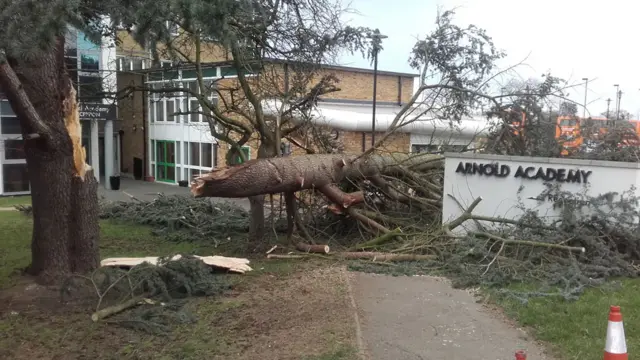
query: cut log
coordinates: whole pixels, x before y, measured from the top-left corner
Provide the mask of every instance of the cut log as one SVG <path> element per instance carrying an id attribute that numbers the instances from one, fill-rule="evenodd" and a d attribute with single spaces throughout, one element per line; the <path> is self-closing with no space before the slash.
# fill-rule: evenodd
<path id="1" fill-rule="evenodd" d="M 302 243 L 298 243 L 297 242 L 296 247 L 297 250 L 302 252 L 313 253 L 328 254 L 330 251 L 330 247 L 327 245 L 313 245 Z"/>
<path id="2" fill-rule="evenodd" d="M 401 168 L 407 168 L 417 171 L 443 167 L 443 157 L 439 155 L 423 154 L 400 154 L 374 155 L 356 160 L 356 156 L 344 156 L 337 154 L 319 154 L 251 160 L 239 165 L 221 168 L 195 178 L 192 182 L 190 187 L 192 194 L 196 197 L 208 197 L 241 198 L 259 195 L 294 192 L 306 189 L 319 188 L 326 185 L 339 183 L 346 178 L 356 180 L 380 174 L 391 175 L 402 174 Z"/>
<path id="3" fill-rule="evenodd" d="M 212 267 L 217 268 L 226 269 L 233 272 L 240 273 L 244 273 L 253 269 L 249 266 L 250 260 L 243 258 L 238 258 L 219 256 L 200 256 L 194 255 L 194 257 L 201 260 L 206 264 Z M 159 257 L 147 257 L 127 258 L 124 257 L 120 258 L 108 258 L 101 261 L 101 266 L 105 267 L 109 266 L 114 267 L 130 268 L 146 262 L 152 265 L 158 265 Z M 175 261 L 181 259 L 182 255 L 174 255 L 170 261 Z"/>

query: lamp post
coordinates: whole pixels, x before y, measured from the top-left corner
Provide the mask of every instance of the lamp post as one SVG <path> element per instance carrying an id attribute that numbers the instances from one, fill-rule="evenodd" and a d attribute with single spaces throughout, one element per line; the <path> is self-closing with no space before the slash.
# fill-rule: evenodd
<path id="1" fill-rule="evenodd" d="M 614 98 L 616 102 L 615 103 L 614 110 L 616 113 L 617 114 L 618 110 L 618 96 L 619 84 L 614 84 L 615 89 L 616 87 L 615 97 L 616 98 Z M 617 117 L 617 115 L 616 114 L 616 120 L 618 120 Z"/>
<path id="2" fill-rule="evenodd" d="M 587 78 L 582 78 L 583 81 L 585 81 L 585 91 L 584 95 L 583 114 L 583 119 L 587 118 L 586 117 L 586 113 L 587 97 L 588 85 L 589 79 Z"/>
<path id="3" fill-rule="evenodd" d="M 372 40 L 372 52 L 374 64 L 373 91 L 372 116 L 372 123 L 371 146 L 373 147 L 375 143 L 375 133 L 376 111 L 377 82 L 378 53 L 382 48 L 381 43 L 382 39 L 388 38 L 388 36 L 381 34 L 379 30 L 375 29 L 371 35 L 369 36 Z"/>
<path id="4" fill-rule="evenodd" d="M 616 120 L 620 120 L 619 116 L 620 112 L 621 102 L 621 97 L 623 92 L 620 90 L 619 89 L 617 96 L 618 94 L 618 102 L 617 109 Z"/>

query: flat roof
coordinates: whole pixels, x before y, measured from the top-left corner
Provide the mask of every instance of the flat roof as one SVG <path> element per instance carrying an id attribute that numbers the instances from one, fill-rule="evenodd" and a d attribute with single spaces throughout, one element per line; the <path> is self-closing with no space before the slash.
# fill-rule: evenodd
<path id="1" fill-rule="evenodd" d="M 374 74 L 374 70 L 365 68 L 353 67 L 340 65 L 324 64 L 320 64 L 321 68 L 345 71 Z M 420 75 L 415 73 L 398 72 L 382 70 L 376 70 L 379 75 L 407 77 L 415 78 Z M 222 66 L 233 66 L 233 60 L 226 60 L 224 61 L 202 63 L 202 67 L 207 68 Z M 170 70 L 175 68 L 171 67 L 169 68 L 156 68 L 143 70 L 142 72 L 153 72 Z M 274 59 L 265 59 L 264 63 L 291 63 L 284 60 Z M 194 69 L 195 65 L 188 64 L 190 65 L 182 65 L 179 69 Z"/>

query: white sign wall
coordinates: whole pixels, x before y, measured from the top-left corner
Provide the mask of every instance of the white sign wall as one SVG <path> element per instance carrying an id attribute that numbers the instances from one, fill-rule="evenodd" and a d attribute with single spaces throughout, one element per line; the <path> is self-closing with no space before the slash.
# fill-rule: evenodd
<path id="1" fill-rule="evenodd" d="M 640 164 L 634 163 L 548 158 L 522 157 L 464 153 L 446 153 L 443 199 L 443 222 L 447 222 L 459 216 L 463 211 L 451 195 L 466 209 L 478 196 L 483 198 L 473 212 L 477 215 L 517 219 L 523 215 L 522 204 L 528 210 L 537 210 L 539 216 L 549 221 L 556 220 L 560 215 L 561 210 L 553 208 L 554 199 L 536 200 L 547 187 L 544 183 L 558 184 L 560 190 L 575 193 L 586 193 L 593 197 L 611 192 L 623 193 L 629 191 L 631 187 L 640 185 Z M 463 227 L 457 229 L 458 232 L 468 230 L 474 223 L 468 220 Z"/>

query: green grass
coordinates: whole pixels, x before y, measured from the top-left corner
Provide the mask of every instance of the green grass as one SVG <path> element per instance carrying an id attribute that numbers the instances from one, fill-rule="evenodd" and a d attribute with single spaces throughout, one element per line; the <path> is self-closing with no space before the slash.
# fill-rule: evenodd
<path id="1" fill-rule="evenodd" d="M 628 352 L 632 355 L 640 350 L 640 279 L 623 279 L 615 282 L 621 286 L 605 286 L 601 288 L 589 289 L 576 301 L 568 301 L 555 297 L 536 298 L 532 299 L 525 305 L 513 298 L 497 297 L 496 303 L 504 308 L 507 315 L 515 319 L 522 325 L 530 329 L 535 338 L 549 344 L 561 359 L 597 360 L 602 359 L 606 336 L 609 309 L 610 305 L 619 305 L 622 309 Z"/>
<path id="2" fill-rule="evenodd" d="M 253 345 L 254 338 L 267 329 L 272 320 L 263 314 L 270 314 L 280 319 L 277 308 L 270 305 L 271 288 L 276 280 L 299 274 L 302 267 L 315 266 L 313 262 L 285 261 L 252 261 L 253 271 L 243 275 L 228 275 L 236 285 L 233 293 L 221 298 L 193 298 L 186 306 L 196 317 L 196 323 L 175 324 L 176 328 L 166 338 L 124 328 L 108 322 L 93 323 L 89 317 L 94 308 L 91 298 L 88 305 L 62 307 L 58 304 L 59 294 L 46 292 L 42 287 L 36 295 L 23 289 L 19 271 L 28 265 L 31 259 L 30 250 L 32 219 L 17 211 L 1 211 L 0 216 L 0 304 L 4 295 L 9 295 L 12 312 L 3 312 L 0 305 L 0 334 L 8 334 L 0 338 L 0 359 L 24 360 L 38 358 L 63 358 L 67 359 L 86 358 L 101 360 L 154 359 L 162 360 L 211 358 L 234 359 Z M 191 243 L 177 243 L 152 235 L 150 227 L 101 220 L 100 252 L 102 258 L 121 256 L 129 257 L 195 253 L 205 255 L 218 253 L 214 247 L 202 241 Z M 327 353 L 314 357 L 304 358 L 310 360 L 350 360 L 355 358 L 353 348 L 332 346 L 335 342 L 327 340 Z M 251 292 L 252 296 L 240 296 L 246 292 Z M 252 317 L 257 316 L 264 320 L 258 321 Z"/>
<path id="3" fill-rule="evenodd" d="M 100 249 L 102 258 L 113 257 L 160 256 L 168 255 L 177 253 L 207 255 L 215 253 L 215 248 L 201 243 L 177 243 L 168 241 L 151 234 L 150 228 L 142 226 L 106 221 L 101 221 L 101 230 Z M 13 285 L 21 270 L 28 266 L 31 258 L 30 247 L 32 228 L 32 223 L 31 219 L 17 211 L 0 211 L 0 289 Z"/>
<path id="4" fill-rule="evenodd" d="M 358 359 L 357 351 L 354 347 L 350 346 L 343 345 L 341 346 L 337 346 L 336 348 L 317 356 L 313 356 L 303 357 L 303 360 L 351 360 Z"/>
<path id="5" fill-rule="evenodd" d="M 14 205 L 26 205 L 31 204 L 31 196 L 29 195 L 25 195 L 23 196 L 1 196 L 0 199 L 0 208 L 3 207 L 11 207 Z"/>

